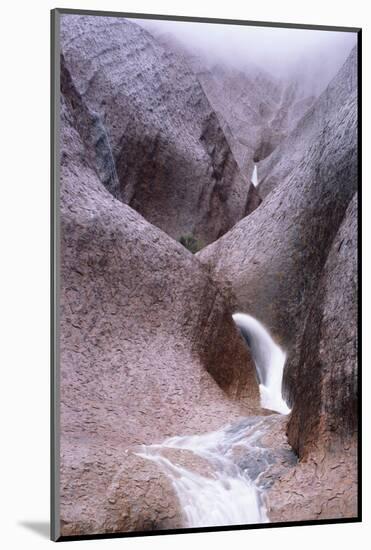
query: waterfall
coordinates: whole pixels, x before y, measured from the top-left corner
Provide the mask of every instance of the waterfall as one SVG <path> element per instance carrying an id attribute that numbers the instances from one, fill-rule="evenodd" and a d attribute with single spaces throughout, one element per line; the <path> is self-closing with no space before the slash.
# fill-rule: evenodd
<path id="1" fill-rule="evenodd" d="M 233 315 L 233 319 L 249 347 L 255 364 L 258 378 L 262 407 L 284 414 L 288 414 L 291 411 L 282 397 L 282 385 L 283 371 L 286 358 L 286 354 L 273 340 L 267 330 L 261 323 L 251 316 L 243 313 L 237 313 Z"/>
<path id="2" fill-rule="evenodd" d="M 258 185 L 258 176 L 257 165 L 255 162 L 252 177 L 251 181 L 256 188 Z"/>
<path id="3" fill-rule="evenodd" d="M 166 440 L 160 445 L 143 446 L 141 451 L 136 454 L 157 463 L 169 477 L 177 494 L 188 527 L 200 527 L 264 523 L 269 522 L 264 504 L 262 490 L 259 486 L 259 476 L 269 465 L 269 451 L 258 443 L 264 432 L 265 417 L 250 417 L 211 433 L 189 436 L 177 436 Z M 170 460 L 163 454 L 169 449 L 186 450 L 203 459 L 210 470 L 209 475 L 195 470 L 188 463 L 181 465 L 182 458 Z"/>
<path id="4" fill-rule="evenodd" d="M 272 432 L 272 416 L 252 416 L 241 419 L 214 432 L 198 435 L 178 436 L 166 439 L 162 444 L 144 446 L 135 454 L 155 462 L 164 471 L 171 481 L 178 498 L 185 519 L 186 527 L 200 527 L 253 524 L 269 522 L 264 501 L 264 490 L 267 485 L 263 475 L 275 461 L 274 453 L 262 443 L 265 434 Z M 249 315 L 236 313 L 233 318 L 250 349 L 254 360 L 259 381 L 262 407 L 286 414 L 290 411 L 281 394 L 283 369 L 286 357 L 284 352 L 274 341 L 261 323 Z"/>

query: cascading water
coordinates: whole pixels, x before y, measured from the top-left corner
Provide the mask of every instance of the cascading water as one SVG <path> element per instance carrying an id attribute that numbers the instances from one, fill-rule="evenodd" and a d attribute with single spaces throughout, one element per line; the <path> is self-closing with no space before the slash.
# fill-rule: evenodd
<path id="1" fill-rule="evenodd" d="M 142 451 L 137 454 L 157 463 L 171 479 L 186 518 L 188 527 L 199 527 L 227 525 L 238 525 L 268 522 L 261 489 L 258 482 L 259 476 L 268 466 L 266 455 L 270 452 L 258 443 L 264 433 L 266 417 L 250 417 L 217 431 L 201 435 L 168 438 L 160 445 L 143 446 Z M 210 469 L 209 475 L 205 475 L 179 463 L 170 460 L 162 454 L 169 449 L 179 449 L 191 451 L 195 455 L 205 460 Z"/>
<path id="2" fill-rule="evenodd" d="M 252 180 L 251 180 L 254 186 L 257 187 L 258 185 L 258 177 L 257 164 L 254 164 L 254 167 L 252 176 Z"/>
<path id="3" fill-rule="evenodd" d="M 157 463 L 170 478 L 177 495 L 184 514 L 187 527 L 202 527 L 226 525 L 240 525 L 269 522 L 264 502 L 264 482 L 262 477 L 273 462 L 271 450 L 260 442 L 270 428 L 271 417 L 267 417 L 248 417 L 214 432 L 199 435 L 171 437 L 160 444 L 144 446 L 135 454 Z M 248 314 L 236 313 L 232 317 L 250 348 L 255 363 L 260 385 L 261 402 L 263 407 L 286 415 L 290 411 L 281 396 L 281 388 L 285 354 L 273 340 L 262 324 Z M 177 452 L 186 451 L 199 458 L 204 467 L 198 467 L 182 455 L 169 455 L 169 450 Z"/>
<path id="4" fill-rule="evenodd" d="M 282 397 L 282 385 L 283 371 L 286 358 L 286 354 L 273 340 L 267 330 L 261 323 L 251 316 L 243 313 L 234 313 L 233 319 L 249 347 L 255 364 L 259 381 L 259 385 L 262 407 L 284 414 L 288 414 L 291 411 Z"/>

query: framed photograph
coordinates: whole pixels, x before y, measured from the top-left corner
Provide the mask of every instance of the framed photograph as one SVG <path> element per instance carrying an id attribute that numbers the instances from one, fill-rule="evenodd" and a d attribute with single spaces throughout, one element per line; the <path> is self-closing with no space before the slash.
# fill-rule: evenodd
<path id="1" fill-rule="evenodd" d="M 52 10 L 52 114 L 52 347 L 51 520 L 53 541 L 361 521 L 360 380 L 358 343 L 360 250 L 360 205 L 361 29 L 290 24 L 59 9 Z"/>

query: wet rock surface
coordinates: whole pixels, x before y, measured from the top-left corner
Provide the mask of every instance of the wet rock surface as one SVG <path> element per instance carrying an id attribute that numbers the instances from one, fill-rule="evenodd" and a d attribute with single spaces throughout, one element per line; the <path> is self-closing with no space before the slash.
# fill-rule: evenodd
<path id="1" fill-rule="evenodd" d="M 184 517 L 176 493 L 168 476 L 155 464 L 139 456 L 134 451 L 128 450 L 125 454 L 124 466 L 119 469 L 107 491 L 106 514 L 104 525 L 105 532 L 149 531 L 182 528 L 184 524 Z"/>
<path id="2" fill-rule="evenodd" d="M 260 69 L 252 67 L 247 73 L 220 64 L 207 70 L 195 61 L 196 73 L 211 104 L 217 113 L 234 155 L 242 172 L 251 178 L 254 162 L 259 163 L 269 156 L 290 132 L 315 99 L 313 96 L 305 96 L 294 84 L 288 85 L 277 80 L 269 74 Z"/>
<path id="3" fill-rule="evenodd" d="M 323 146 L 330 137 L 331 131 L 334 135 L 334 123 L 339 125 L 337 134 L 334 138 L 339 148 L 343 148 L 346 130 L 344 114 L 350 109 L 354 111 L 354 105 L 357 87 L 357 50 L 354 48 L 345 64 L 329 84 L 327 88 L 315 102 L 297 119 L 292 131 L 270 156 L 259 164 L 259 170 L 260 182 L 258 188 L 259 195 L 264 198 L 276 187 L 291 178 L 302 163 L 306 161 L 307 149 L 318 140 L 318 151 L 321 156 Z"/>
<path id="4" fill-rule="evenodd" d="M 187 47 L 171 33 L 161 33 L 153 27 L 149 30 L 165 48 L 177 53 L 192 68 L 217 116 L 235 158 L 243 175 L 251 179 L 254 163 L 259 162 L 269 156 L 272 152 L 295 127 L 297 123 L 314 102 L 315 96 L 303 90 L 296 81 L 276 78 L 262 68 L 246 60 L 244 71 L 222 62 L 214 63 L 195 52 L 192 47 Z"/>
<path id="5" fill-rule="evenodd" d="M 341 453 L 328 455 L 319 449 L 319 452 L 287 471 L 279 477 L 267 494 L 267 511 L 271 522 L 282 522 L 347 518 L 356 518 L 358 513 L 357 506 L 358 499 L 357 457 L 355 446 L 344 446 Z"/>
<path id="6" fill-rule="evenodd" d="M 289 441 L 300 457 L 305 457 L 316 451 L 319 446 L 331 452 L 339 451 L 350 442 L 355 443 L 358 422 L 357 415 L 358 404 L 357 397 L 357 314 L 357 194 L 347 209 L 344 220 L 333 243 L 320 280 L 319 285 L 305 324 L 304 334 L 300 344 L 300 355 L 288 365 L 288 376 L 292 376 L 296 382 L 293 399 L 294 405 L 288 428 Z"/>
<path id="7" fill-rule="evenodd" d="M 338 75 L 313 106 L 325 118 L 313 139 L 311 118 L 304 118 L 300 134 L 301 160 L 295 167 L 290 176 L 274 189 L 257 209 L 217 241 L 199 252 L 196 256 L 210 268 L 212 275 L 226 288 L 231 288 L 235 295 L 235 309 L 252 315 L 265 324 L 276 339 L 288 350 L 293 345 L 302 326 L 332 243 L 349 203 L 357 188 L 357 100 L 355 51 L 353 52 Z M 285 159 L 290 157 L 290 150 L 280 150 Z M 349 90 L 345 99 L 340 92 L 345 86 Z M 337 102 L 339 89 L 341 103 Z"/>
<path id="8" fill-rule="evenodd" d="M 234 424 L 230 430 L 238 432 L 246 428 L 247 437 L 253 432 L 257 432 L 253 442 L 247 450 L 243 444 L 236 446 L 233 452 L 234 460 L 239 469 L 255 482 L 259 488 L 263 490 L 265 496 L 267 490 L 274 484 L 275 480 L 279 479 L 290 469 L 297 463 L 297 457 L 288 443 L 286 435 L 287 417 L 279 414 L 272 414 L 265 417 L 250 417 Z"/>
<path id="9" fill-rule="evenodd" d="M 336 77 L 313 106 L 313 119 L 305 116 L 292 136 L 276 150 L 291 167 L 291 172 L 267 196 L 258 209 L 219 240 L 198 253 L 200 260 L 208 265 L 215 278 L 235 294 L 235 308 L 253 315 L 263 322 L 288 352 L 284 378 L 284 395 L 294 407 L 288 428 L 289 442 L 299 454 L 300 462 L 275 480 L 268 492 L 268 514 L 272 522 L 324 518 L 356 517 L 357 513 L 357 453 L 356 449 L 357 367 L 356 335 L 357 303 L 356 281 L 357 277 L 356 207 L 357 171 L 357 115 L 356 54 L 354 50 Z M 290 164 L 291 140 L 299 139 L 300 161 Z"/>
<path id="10" fill-rule="evenodd" d="M 171 479 L 184 514 L 184 527 L 219 525 L 247 524 L 267 521 L 265 510 L 267 494 L 271 487 L 296 465 L 298 459 L 288 444 L 285 431 L 287 419 L 281 415 L 272 414 L 263 416 L 252 416 L 241 418 L 213 432 L 171 438 L 158 445 L 142 446 L 139 455 L 156 464 Z"/>
<path id="11" fill-rule="evenodd" d="M 138 211 L 149 221 L 176 239 L 190 233 L 204 245 L 216 239 L 252 210 L 253 204 L 248 198 L 250 183 L 240 172 L 218 120 L 197 78 L 185 62 L 171 50 L 166 50 L 146 31 L 131 21 L 120 18 L 62 15 L 61 32 L 61 48 L 65 64 L 77 93 L 83 103 L 104 130 L 104 135 L 96 135 L 93 145 L 94 150 L 104 147 L 103 157 L 97 157 L 100 165 L 107 165 L 104 143 L 109 142 L 119 184 L 114 196 Z M 92 146 L 90 138 L 84 142 Z"/>

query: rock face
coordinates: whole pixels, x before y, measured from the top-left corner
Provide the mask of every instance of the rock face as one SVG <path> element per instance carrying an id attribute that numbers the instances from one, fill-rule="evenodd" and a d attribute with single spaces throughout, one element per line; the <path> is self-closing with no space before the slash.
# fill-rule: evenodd
<path id="1" fill-rule="evenodd" d="M 276 78 L 261 68 L 247 61 L 244 72 L 222 62 L 213 64 L 203 55 L 198 55 L 191 44 L 187 47 L 169 33 L 162 33 L 151 26 L 150 31 L 159 42 L 166 48 L 177 53 L 192 68 L 217 115 L 234 156 L 242 173 L 251 181 L 254 163 L 266 158 L 290 132 L 316 99 L 313 95 L 305 93 L 296 82 Z"/>
<path id="2" fill-rule="evenodd" d="M 332 452 L 343 448 L 355 441 L 357 428 L 357 196 L 355 196 L 349 206 L 342 224 L 335 239 L 324 268 L 318 288 L 305 324 L 305 329 L 300 348 L 300 357 L 295 378 L 297 384 L 294 399 L 294 405 L 288 428 L 289 441 L 300 457 L 305 457 L 319 446 Z"/>
<path id="3" fill-rule="evenodd" d="M 267 508 L 269 517 L 272 522 L 283 522 L 353 518 L 357 518 L 357 458 L 355 446 L 344 447 L 341 453 L 327 455 L 323 452 L 319 452 L 309 458 L 304 462 L 299 462 L 297 466 L 286 471 L 274 484 L 267 494 Z"/>
<path id="4" fill-rule="evenodd" d="M 219 240 L 197 254 L 224 287 L 232 289 L 235 295 L 235 307 L 255 316 L 268 326 L 288 352 L 284 381 L 287 397 L 294 406 L 288 427 L 288 440 L 300 457 L 299 463 L 275 480 L 267 495 L 267 509 L 271 521 L 287 521 L 357 517 L 357 442 L 356 288 L 356 194 L 357 182 L 356 53 L 354 50 L 342 69 L 313 107 L 314 123 L 309 116 L 304 118 L 294 132 L 272 155 L 280 154 L 281 159 L 290 159 L 291 142 L 297 138 L 295 166 L 269 194 L 258 209 Z"/>
<path id="5" fill-rule="evenodd" d="M 86 147 L 95 150 L 89 155 L 96 160 L 100 177 L 104 171 L 103 181 L 115 197 L 138 211 L 149 221 L 177 239 L 186 234 L 191 234 L 203 244 L 210 243 L 227 231 L 253 208 L 249 195 L 250 181 L 242 177 L 217 118 L 193 72 L 181 58 L 161 45 L 146 31 L 134 23 L 121 18 L 66 15 L 61 17 L 61 47 L 64 65 L 70 76 L 71 84 L 84 109 L 90 112 L 93 125 L 92 135 L 82 134 Z"/>
<path id="6" fill-rule="evenodd" d="M 84 144 L 84 152 L 88 161 L 90 166 L 93 167 L 99 179 L 110 193 L 116 198 L 120 199 L 120 186 L 116 171 L 115 161 L 112 153 L 111 146 L 107 133 L 101 118 L 88 107 L 83 100 L 81 94 L 77 91 L 66 64 L 63 54 L 61 54 L 60 63 L 60 75 L 61 91 L 64 96 L 69 98 L 69 102 L 73 108 L 75 126 Z"/>
<path id="7" fill-rule="evenodd" d="M 156 464 L 140 456 L 134 451 L 127 451 L 122 466 L 115 476 L 107 491 L 106 514 L 104 525 L 105 532 L 152 531 L 170 529 L 179 529 L 185 526 L 185 518 L 175 491 L 170 479 Z"/>
<path id="8" fill-rule="evenodd" d="M 319 126 L 314 138 L 310 119 L 305 117 L 301 126 L 300 141 L 302 154 L 290 176 L 281 183 L 252 214 L 240 222 L 219 240 L 198 253 L 199 259 L 209 266 L 210 270 L 225 288 L 231 287 L 235 295 L 235 308 L 254 316 L 266 325 L 277 339 L 289 351 L 297 341 L 331 245 L 350 201 L 357 188 L 357 104 L 355 51 L 353 52 L 336 78 L 316 102 L 314 109 L 322 115 L 323 125 Z M 286 142 L 280 148 L 282 157 L 289 158 L 291 152 Z M 342 92 L 345 86 L 349 91 L 345 98 Z"/>
<path id="9" fill-rule="evenodd" d="M 260 69 L 253 67 L 246 73 L 229 67 L 219 65 L 208 69 L 199 68 L 196 73 L 211 104 L 217 113 L 234 155 L 240 167 L 241 171 L 251 179 L 254 162 L 260 162 L 272 153 L 282 140 L 288 135 L 299 119 L 314 101 L 314 96 L 304 96 L 294 84 L 288 85 L 283 82 L 278 82 L 271 76 Z"/>
<path id="10" fill-rule="evenodd" d="M 285 473 L 273 487 L 268 496 L 270 516 L 273 521 L 289 521 L 311 519 L 351 518 L 357 516 L 357 319 L 357 195 L 348 206 L 344 220 L 333 243 L 320 280 L 319 285 L 306 321 L 299 359 L 296 369 L 294 405 L 288 425 L 288 440 L 301 459 L 297 467 Z"/>
<path id="11" fill-rule="evenodd" d="M 260 182 L 258 188 L 259 195 L 264 198 L 278 185 L 289 179 L 303 160 L 303 153 L 309 144 L 315 143 L 316 139 L 320 138 L 320 144 L 327 140 L 327 127 L 330 123 L 329 117 L 333 118 L 338 108 L 342 110 L 339 117 L 339 129 L 336 139 L 340 142 L 343 138 L 342 134 L 345 130 L 341 124 L 345 110 L 351 108 L 355 100 L 357 84 L 357 55 L 356 48 L 354 48 L 347 61 L 338 74 L 330 83 L 320 99 L 311 106 L 300 120 L 296 127 L 281 145 L 266 159 L 259 164 L 259 174 Z"/>
<path id="12" fill-rule="evenodd" d="M 61 84 L 66 93 L 61 102 L 61 188 L 60 192 L 61 238 L 60 340 L 61 382 L 61 517 L 62 535 L 98 533 L 113 528 L 121 529 L 124 523 L 115 515 L 119 502 L 109 503 L 107 491 L 115 476 L 125 464 L 125 449 L 132 445 L 158 441 L 166 436 L 217 428 L 228 418 L 246 413 L 259 404 L 258 389 L 250 357 L 233 323 L 229 304 L 197 259 L 180 245 L 129 207 L 113 197 L 98 178 L 96 166 L 92 167 L 78 129 L 81 124 L 81 106 L 66 82 Z M 126 526 L 131 529 L 144 528 L 134 514 L 142 513 L 127 493 L 120 510 L 130 518 Z M 161 506 L 161 491 L 156 503 L 146 500 L 147 506 Z"/>

